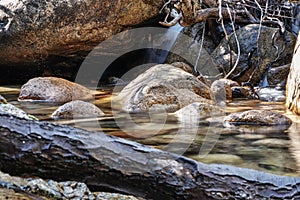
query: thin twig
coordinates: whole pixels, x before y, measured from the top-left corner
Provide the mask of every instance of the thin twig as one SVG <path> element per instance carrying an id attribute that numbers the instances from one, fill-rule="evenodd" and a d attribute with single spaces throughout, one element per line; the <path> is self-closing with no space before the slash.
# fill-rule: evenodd
<path id="1" fill-rule="evenodd" d="M 229 15 L 229 17 L 231 21 L 231 24 L 233 31 L 237 46 L 238 54 L 238 56 L 236 60 L 235 64 L 228 74 L 224 77 L 227 78 L 235 71 L 235 70 L 239 62 L 240 58 L 240 46 L 238 38 L 236 33 L 234 24 L 232 18 L 229 6 L 228 5 L 227 3 L 226 5 Z"/>
<path id="2" fill-rule="evenodd" d="M 263 20 L 264 12 L 262 8 L 258 2 L 256 1 L 258 0 L 254 0 L 257 5 L 259 8 L 261 12 L 260 21 L 258 33 L 257 38 L 257 44 L 259 39 L 260 36 L 262 25 Z"/>
<path id="3" fill-rule="evenodd" d="M 199 71 L 201 70 L 197 71 L 197 69 L 198 63 L 200 58 L 203 46 L 204 39 L 205 33 L 206 23 L 204 22 L 203 30 L 201 39 L 200 46 L 198 54 L 194 67 L 194 72 L 198 72 L 201 77 L 202 75 L 203 74 Z"/>

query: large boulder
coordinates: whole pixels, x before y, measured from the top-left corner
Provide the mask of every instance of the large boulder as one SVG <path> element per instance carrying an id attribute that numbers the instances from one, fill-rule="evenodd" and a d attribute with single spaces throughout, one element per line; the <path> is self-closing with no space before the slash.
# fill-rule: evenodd
<path id="1" fill-rule="evenodd" d="M 236 81 L 240 83 L 245 82 L 250 82 L 253 84 L 258 84 L 268 69 L 290 63 L 292 57 L 293 49 L 296 39 L 294 35 L 288 31 L 284 34 L 281 34 L 278 28 L 274 28 L 258 25 L 260 24 L 251 24 L 238 29 L 236 32 L 240 47 L 240 55 L 238 64 L 235 70 L 228 78 Z M 220 72 L 227 74 L 231 71 L 238 57 L 238 48 L 234 34 L 233 33 L 229 35 L 229 42 L 224 38 L 219 45 L 211 55 L 214 61 L 219 67 Z"/>
<path id="2" fill-rule="evenodd" d="M 293 59 L 288 77 L 286 87 L 286 107 L 293 112 L 299 115 L 300 115 L 300 92 L 299 88 L 300 82 L 300 49 L 299 51 L 300 43 L 300 35 L 299 33 L 298 37 L 293 56 Z"/>
<path id="3" fill-rule="evenodd" d="M 68 102 L 73 100 L 84 99 L 92 99 L 93 97 L 92 92 L 87 88 L 81 85 L 69 81 L 61 78 L 51 77 L 37 77 L 39 78 L 34 78 L 30 80 L 25 84 L 21 88 L 18 100 L 21 101 L 33 101 L 58 102 Z"/>
<path id="4" fill-rule="evenodd" d="M 149 69 L 128 84 L 114 100 L 115 104 L 119 103 L 123 109 L 129 112 L 139 112 L 164 109 L 168 112 L 174 112 L 185 106 L 186 106 L 194 102 L 204 102 L 212 104 L 214 103 L 214 97 L 211 92 L 209 87 L 194 76 L 193 75 L 171 65 L 165 64 L 159 64 Z"/>
<path id="5" fill-rule="evenodd" d="M 10 74 L 10 79 L 15 78 L 18 82 L 22 77 L 23 81 L 34 73 L 43 73 L 53 76 L 54 71 L 59 75 L 66 77 L 76 73 L 77 68 L 88 53 L 101 42 L 115 34 L 154 19 L 159 13 L 159 11 L 163 4 L 163 1 L 134 0 L 103 0 L 99 1 L 91 0 L 74 1 L 70 0 L 51 0 L 47 1 L 41 0 L 8 0 L 6 1 L 0 1 L 0 68 L 3 74 Z M 5 75 L 0 81 L 5 81 Z M 15 69 L 12 74 L 10 68 Z M 16 76 L 17 72 L 21 76 Z"/>

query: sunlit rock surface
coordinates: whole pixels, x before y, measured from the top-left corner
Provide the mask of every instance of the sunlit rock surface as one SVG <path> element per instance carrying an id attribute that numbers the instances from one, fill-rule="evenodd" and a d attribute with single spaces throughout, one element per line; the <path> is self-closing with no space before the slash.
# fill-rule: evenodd
<path id="1" fill-rule="evenodd" d="M 123 109 L 129 112 L 139 112 L 151 110 L 164 110 L 168 112 L 174 112 L 185 106 L 195 102 L 203 102 L 213 104 L 214 97 L 211 92 L 209 87 L 194 76 L 186 72 L 171 65 L 165 64 L 161 64 L 153 67 L 141 74 L 127 85 L 114 100 L 119 103 Z"/>
<path id="2" fill-rule="evenodd" d="M 241 112 L 231 114 L 225 117 L 223 123 L 224 127 L 229 127 L 243 125 L 249 125 L 274 126 L 278 126 L 282 125 L 287 127 L 291 125 L 292 121 L 287 117 L 279 113 L 266 110 L 251 110 L 247 111 Z"/>
<path id="3" fill-rule="evenodd" d="M 103 111 L 99 108 L 93 104 L 91 103 L 78 100 L 74 101 L 72 101 L 65 104 L 56 109 L 51 116 L 52 118 L 57 119 L 61 119 L 66 118 L 64 119 L 81 118 L 88 118 L 104 116 L 105 115 Z"/>
<path id="4" fill-rule="evenodd" d="M 61 78 L 51 77 L 37 77 L 39 78 L 34 78 L 30 80 L 25 84 L 21 88 L 19 98 L 20 101 L 34 101 L 57 102 L 68 102 L 73 100 L 84 99 L 89 99 L 93 98 L 91 91 L 87 88 L 83 86 L 76 83 L 71 82 Z"/>

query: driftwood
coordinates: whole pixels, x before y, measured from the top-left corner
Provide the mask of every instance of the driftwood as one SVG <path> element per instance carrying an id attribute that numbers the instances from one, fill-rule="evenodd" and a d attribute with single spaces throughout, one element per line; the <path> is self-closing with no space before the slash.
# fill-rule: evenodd
<path id="1" fill-rule="evenodd" d="M 91 132 L 67 126 L 57 125 L 47 122 L 38 122 L 18 118 L 5 114 L 0 114 L 0 170 L 17 176 L 38 176 L 42 178 L 50 178 L 58 181 L 65 180 L 72 180 L 85 182 L 93 190 L 116 191 L 152 199 L 277 199 L 300 199 L 300 178 L 277 176 L 248 169 L 244 169 L 223 165 L 206 165 L 184 157 L 141 145 L 134 142 L 106 135 L 100 132 Z"/>

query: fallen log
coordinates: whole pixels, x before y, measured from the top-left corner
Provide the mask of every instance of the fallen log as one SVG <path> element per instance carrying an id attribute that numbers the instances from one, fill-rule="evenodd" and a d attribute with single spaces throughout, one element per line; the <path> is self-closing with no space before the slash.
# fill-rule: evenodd
<path id="1" fill-rule="evenodd" d="M 120 192 L 150 199 L 266 199 L 300 199 L 300 178 L 279 176 L 252 170 L 223 165 L 206 165 L 182 156 L 166 152 L 123 139 L 107 135 L 101 132 L 92 132 L 63 125 L 22 119 L 6 114 L 0 113 L 0 171 L 19 176 L 38 176 L 45 179 L 49 178 L 57 181 L 70 180 L 85 182 L 92 190 L 96 190 Z"/>

